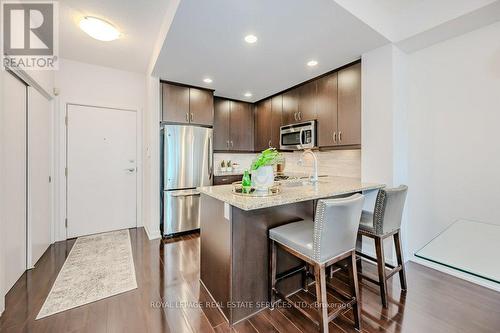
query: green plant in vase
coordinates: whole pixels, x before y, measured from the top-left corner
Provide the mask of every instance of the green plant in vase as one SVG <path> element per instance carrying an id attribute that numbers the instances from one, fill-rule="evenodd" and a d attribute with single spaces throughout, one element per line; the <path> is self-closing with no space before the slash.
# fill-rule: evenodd
<path id="1" fill-rule="evenodd" d="M 274 148 L 269 148 L 260 153 L 253 162 L 251 166 L 252 180 L 252 184 L 257 190 L 266 191 L 274 184 L 274 173 L 273 166 L 281 160 L 282 158 L 281 154 Z"/>

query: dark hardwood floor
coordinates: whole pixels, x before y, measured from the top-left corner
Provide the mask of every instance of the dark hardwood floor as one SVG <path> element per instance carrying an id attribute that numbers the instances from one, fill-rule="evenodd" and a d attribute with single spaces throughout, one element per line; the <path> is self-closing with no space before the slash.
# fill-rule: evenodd
<path id="1" fill-rule="evenodd" d="M 293 308 L 281 306 L 272 311 L 267 309 L 248 319 L 230 328 L 218 310 L 210 304 L 209 294 L 199 284 L 199 235 L 190 235 L 166 241 L 149 241 L 143 229 L 130 229 L 138 287 L 134 290 L 39 320 L 34 320 L 46 297 L 75 240 L 56 243 L 47 250 L 34 269 L 25 273 L 6 296 L 6 309 L 0 320 L 0 332 L 214 332 L 280 332 L 284 333 L 317 332 L 314 326 Z M 361 285 L 362 325 L 363 332 L 500 332 L 500 294 L 414 263 L 407 264 L 408 292 L 403 294 L 399 287 L 399 278 L 389 280 L 389 309 L 382 309 L 377 287 L 368 285 Z M 349 311 L 330 324 L 330 332 L 354 332 L 351 313 Z M 314 295 L 301 292 L 294 296 L 295 300 L 305 305 L 314 303 Z M 333 284 L 339 288 L 348 288 L 341 280 L 334 277 Z M 363 265 L 363 271 L 376 273 L 372 265 Z M 330 295 L 330 301 L 336 300 Z"/>

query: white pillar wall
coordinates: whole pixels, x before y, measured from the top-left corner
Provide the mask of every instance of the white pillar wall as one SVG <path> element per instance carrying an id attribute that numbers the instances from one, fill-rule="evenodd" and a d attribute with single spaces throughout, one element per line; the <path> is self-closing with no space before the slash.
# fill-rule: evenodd
<path id="1" fill-rule="evenodd" d="M 407 150 L 408 152 L 406 101 L 407 90 L 406 79 L 406 54 L 393 45 L 389 44 L 362 55 L 362 142 L 361 177 L 363 182 L 381 182 L 390 187 L 402 184 L 407 184 L 408 176 Z M 391 241 L 388 239 L 385 243 L 387 260 L 392 262 L 395 257 Z M 364 252 L 374 255 L 373 241 L 367 239 L 363 242 Z M 403 247 L 406 243 L 405 227 L 406 215 L 405 211 L 402 229 Z"/>

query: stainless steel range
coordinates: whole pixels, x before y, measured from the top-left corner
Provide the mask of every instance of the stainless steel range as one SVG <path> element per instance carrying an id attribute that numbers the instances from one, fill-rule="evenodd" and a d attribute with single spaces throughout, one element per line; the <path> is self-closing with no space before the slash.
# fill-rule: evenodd
<path id="1" fill-rule="evenodd" d="M 162 231 L 164 236 L 169 236 L 197 229 L 200 227 L 199 199 L 200 193 L 195 189 L 198 187 L 212 185 L 213 177 L 213 129 L 195 126 L 173 125 L 162 125 L 161 129 L 162 147 L 161 165 L 162 175 L 161 180 L 162 212 Z"/>

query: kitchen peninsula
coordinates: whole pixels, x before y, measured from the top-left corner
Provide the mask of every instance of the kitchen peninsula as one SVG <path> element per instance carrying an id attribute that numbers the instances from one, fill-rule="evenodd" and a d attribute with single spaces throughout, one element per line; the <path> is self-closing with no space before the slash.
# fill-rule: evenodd
<path id="1" fill-rule="evenodd" d="M 268 296 L 268 229 L 303 219 L 313 219 L 316 200 L 324 198 L 341 197 L 361 192 L 367 194 L 366 204 L 374 203 L 369 199 L 375 197 L 378 189 L 385 186 L 381 184 L 363 183 L 358 179 L 343 177 L 321 177 L 317 183 L 313 184 L 306 181 L 300 184 L 282 181 L 282 192 L 278 195 L 266 197 L 252 197 L 233 194 L 231 185 L 200 187 L 201 199 L 201 220 L 200 279 L 220 307 L 229 323 L 233 324 L 257 312 L 267 306 Z M 278 272 L 283 272 L 295 266 L 300 262 L 283 252 L 278 252 Z M 300 288 L 300 276 L 296 276 L 282 282 L 279 287 L 286 295 Z"/>

